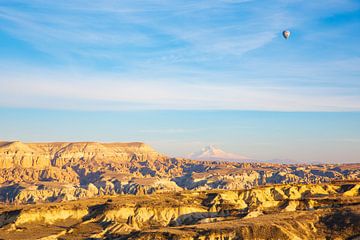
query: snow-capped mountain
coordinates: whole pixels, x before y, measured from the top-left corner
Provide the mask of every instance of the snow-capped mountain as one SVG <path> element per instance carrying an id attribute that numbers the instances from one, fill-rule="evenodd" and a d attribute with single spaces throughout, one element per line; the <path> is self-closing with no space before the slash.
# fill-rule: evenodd
<path id="1" fill-rule="evenodd" d="M 200 151 L 192 153 L 188 155 L 188 158 L 198 160 L 203 160 L 222 161 L 247 161 L 251 159 L 248 157 L 232 153 L 229 153 L 222 150 L 211 145 L 210 145 L 201 149 Z"/>

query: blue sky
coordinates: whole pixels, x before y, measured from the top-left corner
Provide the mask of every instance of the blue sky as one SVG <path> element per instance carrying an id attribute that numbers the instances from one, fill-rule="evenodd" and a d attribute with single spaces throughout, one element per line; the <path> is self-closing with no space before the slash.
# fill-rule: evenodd
<path id="1" fill-rule="evenodd" d="M 309 162 L 354 162 L 359 161 L 360 151 L 360 130 L 359 126 L 360 118 L 360 112 L 280 112 L 223 110 L 219 111 L 171 111 L 167 110 L 159 111 L 84 111 L 25 109 L 4 109 L 0 110 L 1 120 L 1 138 L 8 140 L 21 140 L 26 142 L 37 141 L 101 141 L 105 142 L 132 141 L 143 141 L 150 144 L 157 150 L 172 156 L 183 156 L 196 151 L 208 144 L 212 144 L 227 151 L 262 160 L 275 159 L 288 159 Z"/>
<path id="2" fill-rule="evenodd" d="M 185 154 L 207 144 L 215 144 L 229 151 L 264 159 L 285 158 L 305 160 L 359 161 L 360 152 L 357 148 L 360 140 L 359 128 L 360 92 L 360 2 L 347 0 L 291 1 L 212 0 L 186 1 L 90 1 L 0 0 L 0 138 L 43 141 L 52 140 L 78 140 L 125 141 L 129 140 L 146 141 L 164 152 L 175 155 Z M 280 34 L 285 28 L 293 32 L 289 40 L 284 40 Z M 74 128 L 58 119 L 74 119 Z M 39 132 L 38 124 L 47 128 L 47 132 Z M 303 125 L 302 133 L 293 122 Z M 97 124 L 107 126 L 102 132 Z M 251 125 L 245 132 L 241 125 Z M 181 118 L 188 123 L 184 127 Z M 260 145 L 262 141 L 270 145 Z M 277 132 L 281 138 L 275 138 Z"/>

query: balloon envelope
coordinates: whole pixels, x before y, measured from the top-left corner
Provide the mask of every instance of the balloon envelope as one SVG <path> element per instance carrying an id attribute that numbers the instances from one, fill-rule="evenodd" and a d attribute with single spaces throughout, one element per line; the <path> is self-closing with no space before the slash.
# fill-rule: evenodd
<path id="1" fill-rule="evenodd" d="M 287 39 L 288 39 L 290 35 L 290 31 L 286 30 L 284 32 L 283 30 L 283 34 L 282 32 L 284 38 Z"/>

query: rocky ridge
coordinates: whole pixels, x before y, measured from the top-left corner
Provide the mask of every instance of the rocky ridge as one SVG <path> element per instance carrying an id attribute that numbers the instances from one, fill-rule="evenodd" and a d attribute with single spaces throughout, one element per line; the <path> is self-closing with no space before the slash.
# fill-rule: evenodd
<path id="1" fill-rule="evenodd" d="M 13 206 L 9 205 L 0 206 L 0 238 L 27 239 L 150 239 L 182 239 L 186 240 L 199 239 L 329 239 L 342 239 L 356 237 L 360 232 L 360 182 L 355 182 L 330 184 L 288 184 L 259 187 L 247 190 L 226 190 L 186 191 L 175 193 L 156 193 L 152 195 L 137 196 L 133 195 L 115 196 L 108 196 L 71 202 Z"/>
<path id="2" fill-rule="evenodd" d="M 360 179 L 360 164 L 285 165 L 265 163 L 253 163 L 202 161 L 178 158 L 172 158 L 162 155 L 144 143 L 110 143 L 80 142 L 66 143 L 62 142 L 48 143 L 25 143 L 17 142 L 0 142 L 0 201 L 11 203 L 25 203 L 63 201 L 106 195 L 129 194 L 148 194 L 156 192 L 176 192 L 186 190 L 237 189 L 248 189 L 258 186 L 283 183 L 316 183 Z"/>

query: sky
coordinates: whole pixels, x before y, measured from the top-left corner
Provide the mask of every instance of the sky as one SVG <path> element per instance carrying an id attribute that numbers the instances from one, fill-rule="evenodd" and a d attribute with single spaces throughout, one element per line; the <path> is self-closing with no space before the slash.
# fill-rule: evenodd
<path id="1" fill-rule="evenodd" d="M 100 1 L 0 0 L 0 140 L 44 141 L 145 141 L 161 152 L 174 156 L 183 156 L 206 145 L 213 144 L 227 151 L 260 159 L 293 159 L 301 161 L 360 161 L 360 6 L 360 1 L 342 0 L 313 1 L 289 0 L 276 0 L 269 2 L 250 0 L 230 0 L 166 1 L 162 0 L 144 1 L 116 0 Z M 286 41 L 280 33 L 286 29 L 291 31 L 291 37 Z"/>

